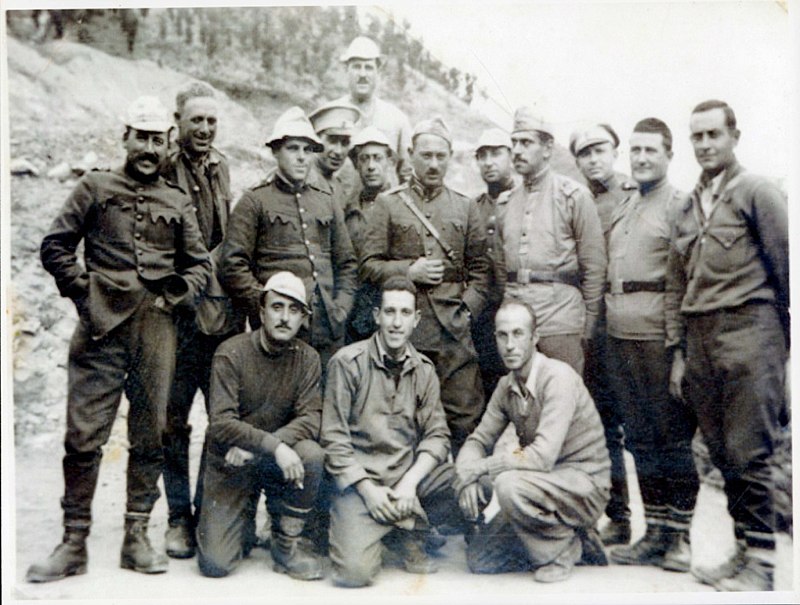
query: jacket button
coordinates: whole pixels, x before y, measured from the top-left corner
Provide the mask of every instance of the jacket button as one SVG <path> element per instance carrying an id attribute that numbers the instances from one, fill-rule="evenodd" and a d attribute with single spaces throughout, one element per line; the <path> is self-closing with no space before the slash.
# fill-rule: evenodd
<path id="1" fill-rule="evenodd" d="M 200 187 L 198 185 L 194 185 L 192 188 L 194 192 L 198 192 L 200 191 Z"/>
<path id="2" fill-rule="evenodd" d="M 140 213 L 136 215 L 136 219 L 140 221 L 143 219 L 143 214 Z"/>
<path id="3" fill-rule="evenodd" d="M 303 229 L 307 229 L 308 227 L 309 226 L 305 223 L 303 223 L 302 226 Z"/>
<path id="4" fill-rule="evenodd" d="M 140 196 L 137 198 L 139 202 L 144 202 L 144 197 L 142 196 Z"/>
<path id="5" fill-rule="evenodd" d="M 300 210 L 301 213 L 305 213 L 306 210 L 305 209 L 301 207 Z"/>
<path id="6" fill-rule="evenodd" d="M 432 251 L 430 250 L 426 250 L 426 255 L 430 256 L 432 253 Z"/>
<path id="7" fill-rule="evenodd" d="M 135 232 L 135 237 L 137 240 L 141 238 L 141 233 L 137 232 L 136 234 Z"/>
<path id="8" fill-rule="evenodd" d="M 312 277 L 316 278 L 318 277 L 318 273 L 317 271 L 313 271 L 312 273 Z"/>
<path id="9" fill-rule="evenodd" d="M 488 234 L 490 234 L 490 235 L 494 234 L 495 230 L 493 228 L 489 228 L 491 229 L 488 229 Z"/>
<path id="10" fill-rule="evenodd" d="M 141 256 L 143 253 L 143 251 L 141 250 L 137 250 L 137 255 Z"/>
<path id="11" fill-rule="evenodd" d="M 315 261 L 315 255 L 311 254 L 309 255 L 309 259 L 313 261 L 314 259 Z"/>
<path id="12" fill-rule="evenodd" d="M 310 240 L 305 240 L 305 244 L 306 246 L 310 246 L 311 244 Z"/>

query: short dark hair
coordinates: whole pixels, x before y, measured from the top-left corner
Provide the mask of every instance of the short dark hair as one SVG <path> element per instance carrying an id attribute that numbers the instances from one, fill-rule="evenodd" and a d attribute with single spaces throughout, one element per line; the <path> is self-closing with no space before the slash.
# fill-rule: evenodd
<path id="1" fill-rule="evenodd" d="M 176 95 L 176 113 L 180 115 L 184 110 L 186 102 L 192 98 L 205 97 L 215 98 L 214 90 L 207 84 L 200 82 L 194 82 Z"/>
<path id="2" fill-rule="evenodd" d="M 512 307 L 519 307 L 524 309 L 530 317 L 531 321 L 532 332 L 536 332 L 537 324 L 536 314 L 532 306 L 528 303 L 522 300 L 514 298 L 506 298 L 501 304 L 496 312 L 495 317 L 504 309 Z"/>
<path id="3" fill-rule="evenodd" d="M 401 275 L 395 275 L 387 278 L 383 283 L 380 289 L 379 297 L 375 300 L 379 309 L 382 304 L 384 292 L 393 291 L 405 291 L 410 293 L 414 296 L 415 304 L 415 308 L 418 308 L 418 291 L 412 280 L 405 276 Z"/>
<path id="4" fill-rule="evenodd" d="M 657 118 L 651 117 L 640 120 L 637 122 L 632 132 L 648 133 L 661 134 L 663 139 L 664 146 L 667 151 L 671 151 L 673 139 L 671 131 L 665 122 Z"/>
<path id="5" fill-rule="evenodd" d="M 699 113 L 716 109 L 722 109 L 725 116 L 725 123 L 729 130 L 735 130 L 737 127 L 737 120 L 733 109 L 724 101 L 712 99 L 700 103 L 692 110 L 692 114 Z"/>

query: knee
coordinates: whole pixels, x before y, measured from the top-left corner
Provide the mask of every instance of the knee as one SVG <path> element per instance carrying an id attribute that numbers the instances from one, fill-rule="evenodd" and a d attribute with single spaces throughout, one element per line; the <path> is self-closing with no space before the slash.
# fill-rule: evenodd
<path id="1" fill-rule="evenodd" d="M 294 445 L 294 449 L 302 461 L 305 468 L 317 468 L 322 469 L 324 462 L 324 451 L 320 445 L 316 442 L 311 440 L 303 440 Z"/>
<path id="2" fill-rule="evenodd" d="M 507 511 L 517 509 L 520 493 L 520 483 L 518 480 L 518 473 L 514 471 L 507 471 L 498 475 L 494 482 L 494 489 L 498 499 L 501 509 Z"/>
<path id="3" fill-rule="evenodd" d="M 354 561 L 334 565 L 333 581 L 337 586 L 349 588 L 358 588 L 368 586 L 372 583 L 378 572 L 378 566 L 372 566 L 363 561 L 359 562 Z"/>
<path id="4" fill-rule="evenodd" d="M 203 548 L 199 544 L 198 561 L 198 566 L 201 573 L 206 577 L 219 578 L 227 576 L 236 568 L 238 560 L 236 557 L 226 556 L 222 553 L 213 552 Z"/>

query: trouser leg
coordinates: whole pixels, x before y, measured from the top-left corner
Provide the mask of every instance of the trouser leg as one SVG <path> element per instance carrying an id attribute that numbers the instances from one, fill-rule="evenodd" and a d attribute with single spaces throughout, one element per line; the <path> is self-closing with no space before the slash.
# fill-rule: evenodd
<path id="1" fill-rule="evenodd" d="M 541 336 L 537 344 L 537 350 L 548 357 L 562 361 L 570 365 L 579 375 L 583 376 L 584 372 L 584 353 L 581 335 L 553 335 L 549 336 Z"/>
<path id="2" fill-rule="evenodd" d="M 478 355 L 478 360 L 485 400 L 488 402 L 500 378 L 507 373 L 506 369 L 499 354 L 494 333 L 495 326 L 494 319 L 497 309 L 497 305 L 493 305 L 481 314 L 477 321 L 473 321 L 471 328 L 473 342 Z"/>
<path id="3" fill-rule="evenodd" d="M 108 440 L 122 395 L 128 361 L 128 354 L 123 333 L 128 329 L 127 322 L 99 341 L 92 339 L 86 326 L 81 321 L 77 326 L 70 343 L 68 367 L 68 390 L 66 422 L 65 453 L 63 464 L 65 488 L 62 504 L 65 526 L 88 528 L 91 522 L 91 504 L 96 487 L 102 453 L 101 448 Z"/>
<path id="4" fill-rule="evenodd" d="M 465 527 L 465 522 L 458 503 L 458 495 L 454 489 L 455 477 L 455 466 L 451 463 L 445 463 L 437 467 L 420 482 L 417 492 L 421 504 L 427 515 L 430 522 L 433 526 L 446 525 L 452 527 Z"/>
<path id="5" fill-rule="evenodd" d="M 285 515 L 306 519 L 315 504 L 323 474 L 324 466 L 324 452 L 317 442 L 310 440 L 304 440 L 294 444 L 292 448 L 300 458 L 303 464 L 304 470 L 303 489 L 287 483 L 283 478 L 282 472 L 272 457 L 265 459 L 260 465 L 260 471 L 265 483 L 268 509 L 273 518 Z"/>

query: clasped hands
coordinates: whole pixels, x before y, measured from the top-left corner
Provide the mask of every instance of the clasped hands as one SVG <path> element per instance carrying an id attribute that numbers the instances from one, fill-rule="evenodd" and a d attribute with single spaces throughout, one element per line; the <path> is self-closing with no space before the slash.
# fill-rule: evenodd
<path id="1" fill-rule="evenodd" d="M 280 443 L 275 450 L 275 462 L 281 470 L 286 481 L 293 484 L 298 489 L 303 489 L 304 471 L 304 467 L 301 459 L 293 449 L 284 443 Z M 237 467 L 241 467 L 251 462 L 254 457 L 253 453 L 233 445 L 227 452 L 225 456 L 225 462 L 229 465 Z"/>
<path id="2" fill-rule="evenodd" d="M 366 478 L 357 484 L 356 489 L 363 500 L 371 517 L 380 523 L 387 524 L 392 524 L 407 518 L 413 514 L 422 512 L 422 507 L 416 493 L 416 486 L 407 485 L 401 481 L 393 487 L 382 486 Z"/>

